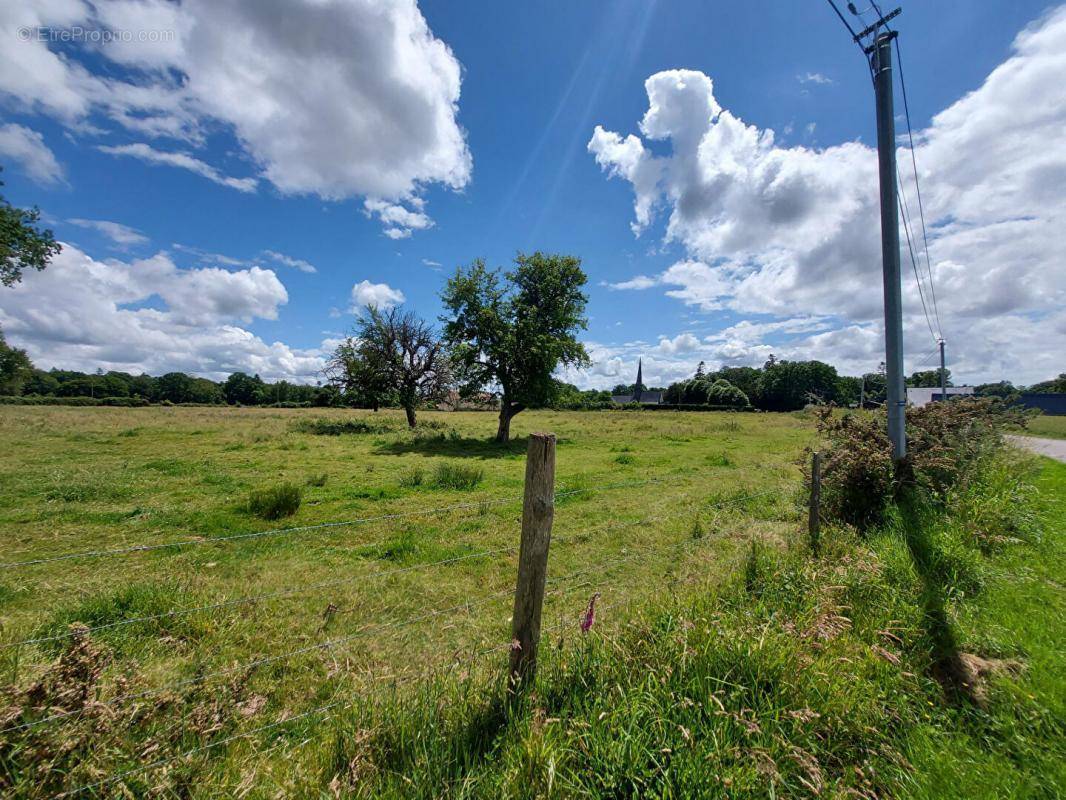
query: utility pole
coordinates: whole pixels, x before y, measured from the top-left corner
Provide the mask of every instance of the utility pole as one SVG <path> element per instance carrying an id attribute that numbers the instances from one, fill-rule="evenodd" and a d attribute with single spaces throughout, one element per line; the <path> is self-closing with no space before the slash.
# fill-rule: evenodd
<path id="1" fill-rule="evenodd" d="M 940 360 L 940 374 L 941 396 L 941 401 L 946 401 L 948 398 L 946 388 L 945 347 L 945 341 L 941 337 L 938 341 Z"/>
<path id="2" fill-rule="evenodd" d="M 877 33 L 872 49 L 871 62 L 875 85 L 880 193 L 887 381 L 886 407 L 888 422 L 888 434 L 892 447 L 894 461 L 899 462 L 906 456 L 905 399 L 903 360 L 899 225 L 897 200 L 895 142 L 891 48 L 896 31 Z"/>
<path id="3" fill-rule="evenodd" d="M 887 391 L 886 404 L 888 435 L 891 443 L 893 460 L 898 463 L 906 457 L 905 407 L 906 401 L 903 367 L 902 312 L 899 229 L 897 203 L 894 111 L 891 48 L 897 32 L 889 28 L 888 23 L 902 12 L 900 7 L 882 16 L 877 3 L 872 3 L 878 20 L 856 33 L 833 0 L 827 1 L 868 59 L 875 89 L 880 195 L 886 352 Z M 852 1 L 846 7 L 855 16 L 862 17 Z M 864 41 L 872 36 L 874 41 L 868 45 Z"/>

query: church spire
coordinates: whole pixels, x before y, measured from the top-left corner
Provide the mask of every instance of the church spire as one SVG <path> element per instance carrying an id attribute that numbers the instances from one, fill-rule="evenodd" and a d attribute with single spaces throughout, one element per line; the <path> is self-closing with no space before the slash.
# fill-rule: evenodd
<path id="1" fill-rule="evenodd" d="M 638 371 L 633 394 L 633 402 L 640 402 L 642 394 L 642 359 L 638 359 Z"/>

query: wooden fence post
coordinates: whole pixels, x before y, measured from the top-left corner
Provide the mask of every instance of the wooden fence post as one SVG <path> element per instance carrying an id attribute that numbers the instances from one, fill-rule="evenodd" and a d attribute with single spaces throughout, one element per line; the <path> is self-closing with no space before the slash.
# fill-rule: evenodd
<path id="1" fill-rule="evenodd" d="M 519 683 L 532 683 L 535 671 L 549 548 L 554 512 L 555 434 L 533 433 L 528 442 L 519 562 L 514 604 L 510 666 L 512 686 Z"/>
<path id="2" fill-rule="evenodd" d="M 820 555 L 820 506 L 821 484 L 821 454 L 813 451 L 811 463 L 811 480 L 808 523 L 810 546 L 815 556 Z"/>

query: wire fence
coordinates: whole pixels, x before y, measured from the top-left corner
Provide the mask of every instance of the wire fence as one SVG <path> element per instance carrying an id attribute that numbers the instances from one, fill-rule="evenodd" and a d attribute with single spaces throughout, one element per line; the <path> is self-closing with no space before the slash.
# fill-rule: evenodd
<path id="1" fill-rule="evenodd" d="M 444 558 L 352 574 L 109 621 L 23 637 L 0 644 L 0 651 L 37 651 L 43 646 L 101 634 L 136 625 L 218 612 L 302 595 L 311 597 L 334 588 L 359 583 L 361 587 L 418 572 L 431 572 L 499 559 L 507 568 L 497 579 L 482 580 L 476 593 L 438 604 L 400 602 L 401 608 L 374 609 L 372 618 L 343 633 L 274 652 L 256 652 L 252 658 L 158 683 L 147 688 L 119 692 L 74 708 L 26 708 L 0 728 L 0 742 L 48 725 L 70 725 L 89 713 L 119 709 L 166 696 L 179 698 L 191 688 L 203 689 L 237 676 L 248 676 L 307 655 L 329 653 L 335 659 L 350 653 L 358 641 L 371 640 L 376 648 L 386 647 L 412 629 L 423 630 L 432 620 L 468 618 L 491 642 L 441 664 L 439 659 L 403 675 L 375 676 L 372 680 L 390 680 L 395 686 L 425 679 L 431 671 L 469 666 L 488 656 L 510 651 L 513 660 L 519 640 L 499 629 L 503 618 L 477 613 L 515 596 L 515 615 L 519 610 L 518 592 L 513 583 L 515 560 L 527 548 L 525 525 L 522 543 L 480 549 Z M 673 568 L 682 563 L 681 554 L 715 538 L 693 528 L 671 538 L 664 533 L 668 525 L 679 519 L 739 506 L 743 508 L 781 494 L 779 489 L 743 492 L 708 503 L 709 488 L 701 485 L 678 494 L 676 483 L 660 477 L 642 480 L 606 483 L 550 492 L 553 502 L 578 495 L 662 486 L 676 491 L 664 492 L 635 519 L 622 521 L 613 518 L 599 525 L 571 524 L 550 539 L 555 547 L 570 550 L 577 567 L 548 575 L 542 585 L 540 602 L 560 611 L 559 622 L 539 628 L 539 636 L 561 630 L 586 631 L 593 625 L 591 605 L 580 615 L 569 599 L 583 591 L 598 598 L 626 593 L 614 585 L 614 573 L 636 562 L 647 564 L 660 557 Z M 504 496 L 425 509 L 414 509 L 347 520 L 235 534 L 208 539 L 191 539 L 68 552 L 0 564 L 0 569 L 11 570 L 76 560 L 123 557 L 157 550 L 221 545 L 270 536 L 296 535 L 343 527 L 479 509 L 516 502 L 520 496 Z M 244 740 L 254 740 L 266 732 L 312 718 L 327 718 L 357 703 L 360 693 L 350 692 L 346 696 L 247 730 L 242 730 L 154 760 L 137 755 L 141 763 L 63 792 L 58 798 L 93 793 L 133 777 Z M 623 545 L 620 553 L 603 550 L 604 541 L 635 528 L 654 533 L 650 541 Z M 320 629 L 323 634 L 336 617 L 368 611 L 365 603 L 343 607 L 330 602 Z M 162 731 L 168 737 L 188 724 L 183 716 Z M 600 614 L 621 604 L 601 601 L 597 609 Z M 527 475 L 525 498 L 528 511 L 531 493 Z M 359 548 L 372 548 L 385 542 L 359 544 Z M 32 667 L 48 668 L 48 663 L 33 663 Z M 404 613 L 401 607 L 415 605 Z"/>

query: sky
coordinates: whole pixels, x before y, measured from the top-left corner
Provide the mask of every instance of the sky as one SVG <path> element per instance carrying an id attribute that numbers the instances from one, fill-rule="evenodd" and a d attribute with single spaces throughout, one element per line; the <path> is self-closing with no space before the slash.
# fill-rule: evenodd
<path id="1" fill-rule="evenodd" d="M 19 207 L 36 206 L 65 248 L 47 269 L 0 293 L 0 329 L 40 367 L 160 373 L 176 369 L 220 380 L 237 370 L 299 382 L 320 382 L 325 358 L 367 303 L 405 306 L 434 321 L 441 313 L 439 292 L 454 270 L 479 258 L 505 269 L 520 250 L 577 254 L 589 277 L 588 329 L 581 334 L 594 365 L 560 375 L 586 389 L 632 382 L 641 357 L 645 384 L 662 386 L 691 375 L 697 366 L 760 365 L 769 357 L 826 360 L 847 375 L 876 371 L 884 354 L 874 98 L 867 64 L 826 1 L 725 3 L 639 0 L 520 3 L 389 0 L 0 0 L 0 161 L 5 197 Z M 906 369 L 929 368 L 941 334 L 955 383 L 1008 379 L 1026 385 L 1066 371 L 1066 246 L 1066 7 L 1019 0 L 911 2 L 896 19 L 925 225 L 922 229 L 896 69 L 897 159 L 915 249 L 913 261 L 901 227 Z"/>

